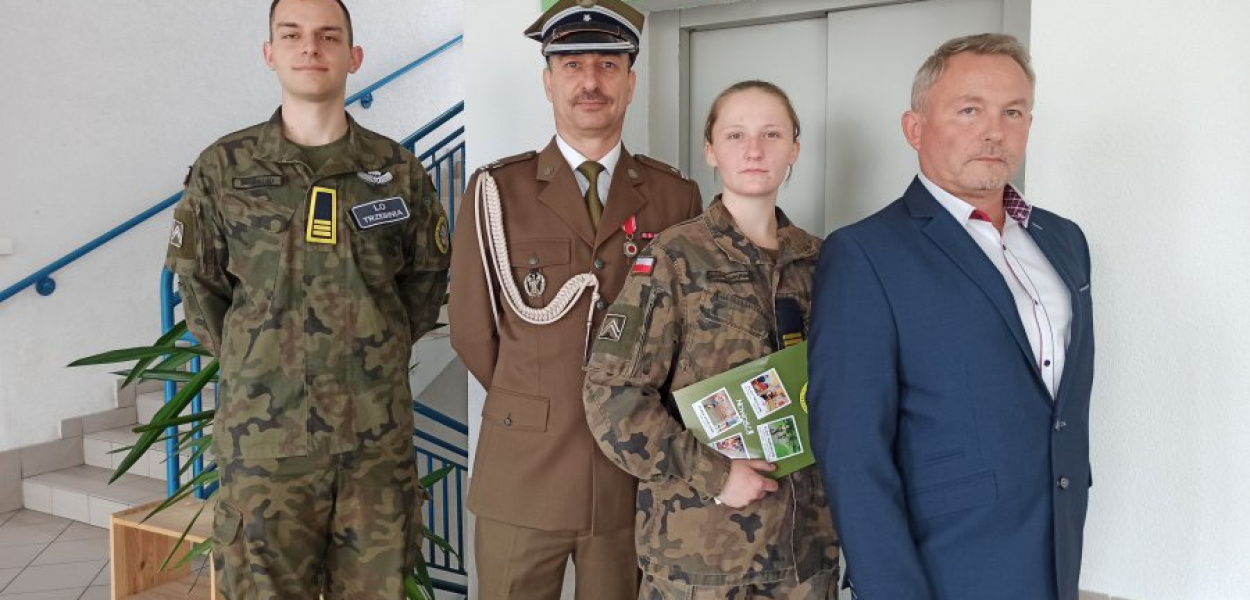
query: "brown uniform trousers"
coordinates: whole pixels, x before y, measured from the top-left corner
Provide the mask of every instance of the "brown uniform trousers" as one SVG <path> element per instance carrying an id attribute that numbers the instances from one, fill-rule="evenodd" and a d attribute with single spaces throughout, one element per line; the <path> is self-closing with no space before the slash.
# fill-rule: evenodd
<path id="1" fill-rule="evenodd" d="M 467 504 L 479 519 L 475 541 L 480 598 L 492 600 L 516 598 L 558 598 L 564 563 L 570 555 L 577 566 L 578 599 L 636 598 L 638 575 L 632 539 L 636 480 L 606 459 L 590 435 L 581 398 L 591 297 L 587 292 L 564 318 L 547 326 L 523 322 L 502 300 L 497 327 L 480 256 L 473 194 L 479 174 L 473 175 L 455 226 L 450 303 L 451 342 L 470 372 L 488 390 Z M 698 186 L 667 165 L 621 151 L 598 229 L 592 225 L 574 174 L 553 140 L 545 149 L 501 160 L 486 167 L 498 184 L 513 276 L 520 289 L 526 275 L 535 270 L 547 281 L 541 298 L 522 297 L 533 306 L 546 306 L 566 280 L 579 273 L 593 272 L 599 277 L 601 297 L 594 310 L 592 329 L 599 327 L 605 310 L 620 290 L 632 261 L 624 256 L 625 224 L 635 216 L 635 239 L 641 247 L 653 234 L 702 212 Z"/>

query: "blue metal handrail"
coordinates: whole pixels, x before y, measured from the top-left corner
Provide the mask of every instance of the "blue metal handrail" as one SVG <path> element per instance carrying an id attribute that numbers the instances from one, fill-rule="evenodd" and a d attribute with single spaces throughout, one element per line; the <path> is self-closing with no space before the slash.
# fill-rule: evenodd
<path id="1" fill-rule="evenodd" d="M 430 501 L 425 504 L 425 526 L 436 533 L 461 554 L 460 558 L 435 546 L 431 540 L 426 542 L 426 561 L 429 568 L 463 576 L 467 574 L 463 561 L 464 537 L 464 525 L 463 494 L 467 471 L 464 465 L 417 447 L 418 471 L 427 474 L 449 466 L 453 469 L 447 476 L 425 491 Z M 444 588 L 455 592 L 458 587 Z M 439 582 L 447 586 L 449 582 Z"/>
<path id="2" fill-rule="evenodd" d="M 56 289 L 56 281 L 51 277 L 54 273 L 174 205 L 182 198 L 183 192 L 179 191 L 152 207 L 99 236 L 0 292 L 0 304 L 33 285 L 40 296 L 50 296 Z M 364 109 L 372 105 L 372 92 L 439 55 L 463 41 L 461 34 L 346 99 L 345 107 L 359 101 Z M 449 116 L 447 112 L 406 138 L 403 145 L 411 150 L 417 141 L 439 126 L 443 125 L 453 116 L 463 110 L 463 101 L 457 105 L 459 110 Z"/>
<path id="3" fill-rule="evenodd" d="M 399 142 L 401 145 L 416 155 L 415 147 L 417 142 L 431 134 L 434 131 L 464 111 L 464 102 L 460 101 L 419 129 Z"/>
<path id="4" fill-rule="evenodd" d="M 50 276 L 57 271 L 157 214 L 176 203 L 183 195 L 181 191 L 128 220 L 107 233 L 94 239 L 6 289 L 0 292 L 0 303 L 4 301 L 30 286 L 35 285 L 38 293 L 44 297 L 54 293 L 56 286 L 55 282 Z"/>
<path id="5" fill-rule="evenodd" d="M 422 404 L 414 401 L 413 406 L 415 414 L 425 417 L 458 433 L 464 435 L 468 436 L 468 427 L 464 424 Z"/>
<path id="6" fill-rule="evenodd" d="M 346 99 L 346 107 L 358 101 L 365 110 L 371 107 L 373 100 L 372 93 L 411 70 L 436 57 L 448 49 L 463 41 L 463 35 L 459 35 L 446 42 L 437 48 L 383 78 Z"/>

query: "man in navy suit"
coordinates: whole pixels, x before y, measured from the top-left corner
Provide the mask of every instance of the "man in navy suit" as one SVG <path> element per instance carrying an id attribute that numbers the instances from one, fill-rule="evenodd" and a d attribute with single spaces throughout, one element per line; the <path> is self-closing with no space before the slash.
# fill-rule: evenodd
<path id="1" fill-rule="evenodd" d="M 862 600 L 1077 600 L 1083 529 L 1091 480 L 1088 458 L 1088 415 L 1094 358 L 1088 246 L 1076 224 L 1027 203 L 1010 182 L 1024 158 L 1032 116 L 1034 77 L 1026 50 L 1011 36 L 984 34 L 945 42 L 921 67 L 913 84 L 912 107 L 902 118 L 905 137 L 918 153 L 920 172 L 902 197 L 867 219 L 834 232 L 824 243 L 816 278 L 810 341 L 812 442 L 830 496 L 848 565 L 848 584 Z"/>

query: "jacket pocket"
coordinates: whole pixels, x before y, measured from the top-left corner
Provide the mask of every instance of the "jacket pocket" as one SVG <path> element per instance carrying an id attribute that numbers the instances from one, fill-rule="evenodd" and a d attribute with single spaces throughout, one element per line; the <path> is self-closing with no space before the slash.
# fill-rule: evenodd
<path id="1" fill-rule="evenodd" d="M 917 520 L 922 520 L 988 505 L 996 501 L 997 497 L 996 479 L 993 473 L 987 472 L 927 487 L 909 494 L 908 502 L 911 512 Z"/>
<path id="2" fill-rule="evenodd" d="M 768 339 L 771 328 L 767 314 L 753 301 L 739 296 L 712 290 L 705 293 L 697 309 L 700 320 L 759 339 Z"/>
<path id="3" fill-rule="evenodd" d="M 214 569 L 220 573 L 224 571 L 233 575 L 220 578 L 218 584 L 223 597 L 234 598 L 254 597 L 255 589 L 251 576 L 246 537 L 240 533 L 243 529 L 241 512 L 219 500 L 214 506 L 212 559 L 214 563 Z"/>
<path id="4" fill-rule="evenodd" d="M 268 295 L 280 271 L 294 220 L 294 210 L 271 200 L 263 194 L 244 194 L 236 192 L 224 194 L 218 206 L 224 227 L 228 255 L 226 269 L 237 277 L 244 287 L 263 287 Z"/>
<path id="5" fill-rule="evenodd" d="M 547 398 L 522 394 L 499 388 L 494 386 L 488 394 L 482 413 L 483 420 L 500 427 L 521 431 L 530 431 L 543 432 L 547 430 L 549 403 Z"/>
<path id="6" fill-rule="evenodd" d="M 405 222 L 387 224 L 360 230 L 350 216 L 350 211 L 345 209 L 342 219 L 352 225 L 341 230 L 340 235 L 349 236 L 353 261 L 362 280 L 373 289 L 389 289 L 406 262 L 405 245 L 403 236 L 411 230 L 404 227 Z"/>
<path id="7" fill-rule="evenodd" d="M 223 502 L 219 501 L 214 505 L 213 534 L 217 543 L 227 547 L 237 541 L 242 525 L 242 516 L 237 510 Z"/>
<path id="8" fill-rule="evenodd" d="M 532 307 L 538 307 L 547 305 L 559 289 L 570 277 L 570 241 L 566 239 L 533 239 L 535 240 L 513 241 L 509 247 L 509 256 L 512 273 L 519 291 L 526 304 Z"/>

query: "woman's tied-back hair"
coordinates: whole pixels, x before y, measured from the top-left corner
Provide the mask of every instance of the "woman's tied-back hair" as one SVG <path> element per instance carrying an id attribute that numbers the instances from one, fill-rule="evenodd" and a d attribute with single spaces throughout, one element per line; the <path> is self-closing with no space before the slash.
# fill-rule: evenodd
<path id="1" fill-rule="evenodd" d="M 748 80 L 736 83 L 727 88 L 718 95 L 712 104 L 705 125 L 704 136 L 707 143 L 712 143 L 712 130 L 719 116 L 719 109 L 723 100 L 732 94 L 752 89 L 759 90 L 772 95 L 781 100 L 793 125 L 793 136 L 797 141 L 800 131 L 800 125 L 798 116 L 787 94 L 778 86 L 769 82 L 757 80 Z"/>

